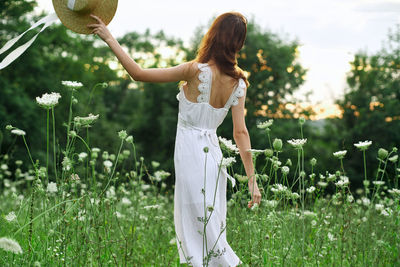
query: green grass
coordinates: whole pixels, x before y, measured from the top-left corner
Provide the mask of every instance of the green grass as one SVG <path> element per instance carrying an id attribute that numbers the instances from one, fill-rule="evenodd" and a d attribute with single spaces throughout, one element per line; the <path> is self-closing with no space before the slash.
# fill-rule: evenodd
<path id="1" fill-rule="evenodd" d="M 89 129 L 82 126 L 84 122 L 72 119 L 72 105 L 67 129 L 74 132 L 68 135 L 66 148 L 56 153 L 52 157 L 69 159 L 56 166 L 57 179 L 53 168 L 42 166 L 33 158 L 31 163 L 15 162 L 6 155 L 0 156 L 0 236 L 14 239 L 21 245 L 23 253 L 17 255 L 0 248 L 0 266 L 180 266 L 174 230 L 173 215 L 173 188 L 167 188 L 165 181 L 169 174 L 158 169 L 156 161 L 148 167 L 136 152 L 133 140 L 123 130 L 119 134 L 121 141 L 114 154 L 91 147 L 88 138 Z M 264 152 L 254 152 L 254 162 L 263 160 L 262 171 L 257 176 L 258 183 L 263 192 L 262 205 L 247 209 L 247 203 L 250 199 L 246 179 L 240 176 L 235 188 L 228 187 L 227 239 L 233 249 L 246 266 L 400 266 L 400 194 L 398 182 L 400 165 L 396 156 L 397 149 L 378 155 L 379 165 L 376 177 L 364 179 L 368 182 L 363 189 L 351 190 L 345 174 L 345 158 L 337 163 L 339 169 L 335 174 L 304 172 L 304 145 L 292 146 L 299 153 L 292 166 L 285 160 L 279 158 L 283 142 L 274 140 Z M 396 175 L 387 179 L 384 185 L 373 183 L 381 180 L 389 169 Z M 57 192 L 48 189 L 48 181 L 57 183 Z M 43 149 L 49 154 L 49 139 L 51 127 L 47 127 L 47 147 Z M 227 146 L 221 145 L 226 155 L 233 155 Z M 282 172 L 282 162 L 286 162 L 289 172 Z M 76 151 L 78 143 L 83 144 L 84 151 Z M 9 212 L 15 212 L 16 219 L 10 220 Z M 271 121 L 267 129 L 268 139 L 270 134 Z M 361 161 L 368 146 L 360 154 Z M 81 152 L 87 153 L 87 157 L 79 156 Z M 29 132 L 26 137 L 29 145 Z"/>

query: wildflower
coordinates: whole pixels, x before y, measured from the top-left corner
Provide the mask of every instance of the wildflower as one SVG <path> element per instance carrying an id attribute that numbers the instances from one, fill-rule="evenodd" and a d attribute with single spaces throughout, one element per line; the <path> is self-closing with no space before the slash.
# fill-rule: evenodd
<path id="1" fill-rule="evenodd" d="M 273 151 L 272 149 L 265 149 L 264 153 L 267 158 L 268 158 L 272 157 L 274 152 Z"/>
<path id="2" fill-rule="evenodd" d="M 350 203 L 354 201 L 354 197 L 352 195 L 348 195 L 347 197 L 347 201 Z"/>
<path id="3" fill-rule="evenodd" d="M 18 129 L 14 129 L 10 131 L 12 132 L 11 133 L 19 136 L 23 136 L 26 135 L 26 132 L 22 130 Z"/>
<path id="4" fill-rule="evenodd" d="M 58 191 L 57 186 L 57 184 L 53 182 L 49 182 L 51 183 L 48 183 L 47 188 L 47 192 L 52 193 L 56 193 Z"/>
<path id="5" fill-rule="evenodd" d="M 122 130 L 118 132 L 119 138 L 123 140 L 125 140 L 127 137 L 128 136 L 126 131 L 124 130 Z"/>
<path id="6" fill-rule="evenodd" d="M 313 186 L 311 186 L 305 190 L 309 193 L 313 193 L 314 192 L 316 188 Z"/>
<path id="7" fill-rule="evenodd" d="M 326 182 L 320 181 L 317 183 L 320 187 L 324 188 L 329 184 Z"/>
<path id="8" fill-rule="evenodd" d="M 161 208 L 161 205 L 157 204 L 153 205 L 145 206 L 143 208 L 147 210 L 152 209 L 157 209 Z"/>
<path id="9" fill-rule="evenodd" d="M 292 199 L 296 199 L 300 198 L 300 195 L 298 193 L 294 192 L 293 191 L 290 195 L 290 196 Z"/>
<path id="10" fill-rule="evenodd" d="M 123 218 L 124 216 L 124 215 L 117 211 L 115 211 L 114 214 L 117 218 Z"/>
<path id="11" fill-rule="evenodd" d="M 53 93 L 55 92 L 48 94 L 46 93 L 41 96 L 43 97 L 36 97 L 36 102 L 43 108 L 48 109 L 52 108 L 58 104 L 59 98 L 61 98 L 61 95 L 58 93 Z"/>
<path id="12" fill-rule="evenodd" d="M 104 166 L 109 169 L 110 168 L 112 167 L 113 163 L 109 160 L 105 160 L 103 163 Z"/>
<path id="13" fill-rule="evenodd" d="M 377 211 L 381 211 L 385 208 L 383 204 L 381 204 L 377 203 L 376 205 L 375 203 L 375 208 Z"/>
<path id="14" fill-rule="evenodd" d="M 391 158 L 387 159 L 393 163 L 396 163 L 398 159 L 398 155 L 393 155 L 395 156 L 389 157 Z"/>
<path id="15" fill-rule="evenodd" d="M 8 165 L 6 164 L 2 164 L 0 167 L 1 170 L 6 171 L 8 169 Z"/>
<path id="16" fill-rule="evenodd" d="M 176 238 L 174 238 L 176 237 L 172 238 L 169 242 L 170 245 L 175 245 L 176 243 Z"/>
<path id="17" fill-rule="evenodd" d="M 133 136 L 129 135 L 126 139 L 126 142 L 131 143 L 132 145 L 133 141 Z"/>
<path id="18" fill-rule="evenodd" d="M 270 208 L 274 208 L 278 205 L 278 201 L 276 200 L 266 200 L 262 202 L 265 202 L 265 205 Z"/>
<path id="19" fill-rule="evenodd" d="M 72 168 L 72 164 L 71 160 L 67 157 L 64 157 L 62 162 L 63 170 L 64 171 L 68 171 Z"/>
<path id="20" fill-rule="evenodd" d="M 75 138 L 77 135 L 76 131 L 71 130 L 69 133 L 69 136 L 73 138 Z"/>
<path id="21" fill-rule="evenodd" d="M 219 136 L 218 138 L 219 140 L 228 151 L 231 151 L 237 154 L 239 154 L 239 150 L 235 144 L 233 144 L 232 140 L 229 140 L 223 137 Z"/>
<path id="22" fill-rule="evenodd" d="M 362 151 L 364 151 L 368 149 L 368 148 L 372 143 L 372 141 L 367 141 L 361 142 L 361 141 L 358 143 L 353 145 L 355 146 L 361 150 Z"/>
<path id="23" fill-rule="evenodd" d="M 292 163 L 291 159 L 288 159 L 285 165 L 290 166 L 292 166 Z"/>
<path id="24" fill-rule="evenodd" d="M 78 154 L 79 161 L 81 161 L 81 162 L 85 159 L 87 158 L 88 154 L 84 152 L 80 152 L 82 153 Z"/>
<path id="25" fill-rule="evenodd" d="M 318 221 L 312 220 L 311 223 L 312 226 L 316 226 L 317 222 Z"/>
<path id="26" fill-rule="evenodd" d="M 270 120 L 260 123 L 257 124 L 257 128 L 262 129 L 269 129 L 270 125 L 271 127 L 273 123 L 273 119 L 270 119 Z"/>
<path id="27" fill-rule="evenodd" d="M 344 151 L 338 151 L 333 153 L 333 156 L 339 159 L 343 159 L 347 153 L 347 150 L 342 150 Z"/>
<path id="28" fill-rule="evenodd" d="M 329 232 L 328 235 L 328 239 L 331 241 L 335 241 L 336 239 L 336 237 L 335 239 L 333 234 Z"/>
<path id="29" fill-rule="evenodd" d="M 128 198 L 124 197 L 121 199 L 121 203 L 124 205 L 127 205 L 128 206 L 132 204 L 132 203 Z"/>
<path id="30" fill-rule="evenodd" d="M 302 149 L 303 145 L 307 142 L 307 139 L 294 139 L 286 141 L 296 149 Z"/>
<path id="31" fill-rule="evenodd" d="M 98 119 L 99 115 L 94 115 L 90 113 L 87 117 L 80 117 L 78 116 L 74 118 L 74 123 L 80 126 L 85 127 L 89 127 Z"/>
<path id="32" fill-rule="evenodd" d="M 264 153 L 265 151 L 266 150 L 252 149 L 248 149 L 247 151 L 252 153 L 252 154 L 256 155 L 260 153 Z"/>
<path id="33" fill-rule="evenodd" d="M 391 209 L 387 207 L 386 209 L 385 207 L 385 209 L 381 211 L 381 215 L 388 216 L 392 214 L 392 209 Z"/>
<path id="34" fill-rule="evenodd" d="M 273 142 L 273 147 L 275 151 L 281 151 L 283 144 L 281 139 L 279 139 L 275 138 Z"/>
<path id="35" fill-rule="evenodd" d="M 273 184 L 271 190 L 272 192 L 277 193 L 283 193 L 288 192 L 287 187 L 281 184 Z"/>
<path id="36" fill-rule="evenodd" d="M 311 166 L 315 166 L 317 162 L 318 161 L 314 158 L 313 157 L 310 161 Z"/>
<path id="37" fill-rule="evenodd" d="M 214 210 L 214 207 L 212 206 L 208 206 L 207 209 L 210 213 L 211 212 Z"/>
<path id="38" fill-rule="evenodd" d="M 14 221 L 17 217 L 13 211 L 9 213 L 5 216 L 5 219 L 9 222 L 10 222 Z"/>
<path id="39" fill-rule="evenodd" d="M 170 173 L 162 170 L 158 171 L 156 171 L 154 175 L 155 179 L 159 182 L 171 175 Z"/>
<path id="40" fill-rule="evenodd" d="M 12 125 L 8 125 L 4 128 L 7 130 L 12 130 L 14 127 Z"/>
<path id="41" fill-rule="evenodd" d="M 400 197 L 400 190 L 395 188 L 391 188 L 393 189 L 389 189 L 388 192 L 393 195 L 399 197 Z"/>
<path id="42" fill-rule="evenodd" d="M 299 120 L 299 124 L 302 125 L 303 125 L 306 121 L 304 117 L 300 117 Z"/>
<path id="43" fill-rule="evenodd" d="M 328 173 L 327 181 L 330 182 L 331 181 L 335 181 L 336 180 L 336 176 L 337 175 L 333 174 Z"/>
<path id="44" fill-rule="evenodd" d="M 6 251 L 11 252 L 15 254 L 22 254 L 22 249 L 18 243 L 18 242 L 12 239 L 6 237 L 2 237 L 1 239 L 0 237 L 0 248 L 1 248 Z"/>
<path id="45" fill-rule="evenodd" d="M 147 184 L 143 184 L 142 186 L 141 184 L 141 189 L 144 191 L 148 190 L 148 188 L 149 190 L 151 186 Z"/>
<path id="46" fill-rule="evenodd" d="M 95 147 L 93 149 L 92 147 L 92 152 L 99 153 L 101 150 L 99 148 Z"/>
<path id="47" fill-rule="evenodd" d="M 73 81 L 63 81 L 61 82 L 62 84 L 63 85 L 72 89 L 76 89 L 84 86 L 83 85 L 81 82 Z"/>
<path id="48" fill-rule="evenodd" d="M 375 185 L 380 186 L 380 185 L 384 185 L 385 183 L 385 181 L 373 181 L 372 183 Z"/>
<path id="49" fill-rule="evenodd" d="M 153 168 L 156 168 L 160 166 L 160 163 L 156 161 L 151 161 L 151 164 Z"/>
<path id="50" fill-rule="evenodd" d="M 339 181 L 335 183 L 337 185 L 335 186 L 343 187 L 349 184 L 349 178 L 346 176 L 341 176 Z"/>
<path id="51" fill-rule="evenodd" d="M 281 171 L 283 175 L 287 175 L 288 174 L 290 170 L 288 166 L 283 166 L 281 169 Z"/>
<path id="52" fill-rule="evenodd" d="M 369 206 L 370 204 L 370 200 L 368 198 L 364 197 L 360 200 L 362 200 L 362 204 L 366 206 Z"/>
<path id="53" fill-rule="evenodd" d="M 71 174 L 70 178 L 72 181 L 76 181 L 80 180 L 80 176 L 79 178 L 78 174 Z"/>
<path id="54" fill-rule="evenodd" d="M 209 152 L 209 148 L 208 147 L 204 147 L 203 150 L 204 153 L 208 153 Z"/>
<path id="55" fill-rule="evenodd" d="M 244 183 L 248 181 L 248 177 L 244 175 L 234 174 L 234 176 L 239 182 Z"/>
<path id="56" fill-rule="evenodd" d="M 229 158 L 223 158 L 221 164 L 221 166 L 226 167 L 231 165 L 236 162 L 235 158 L 231 157 L 227 157 Z"/>

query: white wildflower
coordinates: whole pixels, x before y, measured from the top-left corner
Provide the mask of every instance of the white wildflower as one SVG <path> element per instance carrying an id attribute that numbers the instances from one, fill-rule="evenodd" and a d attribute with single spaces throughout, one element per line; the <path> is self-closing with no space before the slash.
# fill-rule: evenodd
<path id="1" fill-rule="evenodd" d="M 387 159 L 393 163 L 396 163 L 398 159 L 398 155 L 393 155 L 395 156 L 389 157 L 391 158 Z"/>
<path id="2" fill-rule="evenodd" d="M 328 183 L 323 181 L 320 181 L 317 183 L 320 187 L 325 188 L 328 184 Z"/>
<path id="3" fill-rule="evenodd" d="M 59 98 L 61 98 L 61 95 L 58 93 L 53 93 L 55 92 L 48 94 L 46 93 L 41 96 L 43 97 L 36 97 L 36 102 L 43 108 L 48 109 L 52 108 L 58 104 Z"/>
<path id="4" fill-rule="evenodd" d="M 273 119 L 268 119 L 270 120 L 260 123 L 257 124 L 257 128 L 262 129 L 266 129 L 270 127 L 270 125 L 271 127 L 273 123 Z"/>
<path id="5" fill-rule="evenodd" d="M 312 220 L 311 223 L 312 226 L 316 226 L 317 225 L 317 221 L 316 220 Z"/>
<path id="6" fill-rule="evenodd" d="M 328 239 L 331 241 L 335 241 L 336 239 L 336 237 L 335 239 L 333 234 L 329 232 L 328 235 Z"/>
<path id="7" fill-rule="evenodd" d="M 22 130 L 18 129 L 14 129 L 10 131 L 12 132 L 11 133 L 19 136 L 23 136 L 26 135 L 26 132 Z"/>
<path id="8" fill-rule="evenodd" d="M 279 202 L 276 200 L 267 200 L 263 201 L 267 207 L 271 208 L 275 208 L 278 204 Z"/>
<path id="9" fill-rule="evenodd" d="M 303 146 L 307 141 L 307 139 L 293 139 L 286 141 L 296 149 L 301 149 Z"/>
<path id="10" fill-rule="evenodd" d="M 109 169 L 112 167 L 113 163 L 109 160 L 105 160 L 103 163 L 104 166 Z"/>
<path id="11" fill-rule="evenodd" d="M 126 131 L 127 130 L 122 130 L 118 132 L 118 135 L 120 139 L 125 140 L 126 139 L 128 135 Z"/>
<path id="12" fill-rule="evenodd" d="M 400 190 L 395 188 L 391 188 L 393 189 L 389 189 L 388 192 L 393 195 L 399 197 L 400 197 Z"/>
<path id="13" fill-rule="evenodd" d="M 309 193 L 313 193 L 314 192 L 316 188 L 313 186 L 311 186 L 305 190 Z"/>
<path id="14" fill-rule="evenodd" d="M 90 127 L 94 122 L 94 121 L 98 119 L 99 115 L 94 115 L 90 113 L 88 116 L 84 117 L 80 117 L 78 116 L 74 118 L 74 122 L 80 126 L 85 127 Z"/>
<path id="15" fill-rule="evenodd" d="M 227 167 L 231 165 L 236 162 L 236 159 L 233 157 L 229 157 L 227 158 L 223 158 L 221 164 L 222 165 L 220 166 Z"/>
<path id="16" fill-rule="evenodd" d="M 377 203 L 376 205 L 375 203 L 375 208 L 377 211 L 381 211 L 385 208 L 383 204 L 381 204 Z"/>
<path id="17" fill-rule="evenodd" d="M 124 216 L 124 215 L 117 211 L 115 211 L 114 214 L 117 218 L 123 218 Z"/>
<path id="18" fill-rule="evenodd" d="M 131 200 L 125 197 L 124 196 L 121 200 L 121 204 L 128 206 L 132 204 Z"/>
<path id="19" fill-rule="evenodd" d="M 159 182 L 171 175 L 170 173 L 162 170 L 158 171 L 157 170 L 154 174 L 154 176 L 156 180 L 157 181 Z"/>
<path id="20" fill-rule="evenodd" d="M 281 184 L 273 184 L 271 188 L 271 191 L 275 193 L 284 193 L 288 191 L 287 187 Z"/>
<path id="21" fill-rule="evenodd" d="M 152 187 L 148 184 L 143 184 L 142 186 L 141 184 L 141 188 L 144 192 L 145 191 L 151 188 Z"/>
<path id="22" fill-rule="evenodd" d="M 358 143 L 353 145 L 355 146 L 361 150 L 362 151 L 366 150 L 372 143 L 372 141 L 367 141 L 361 142 L 361 141 Z"/>
<path id="23" fill-rule="evenodd" d="M 88 154 L 86 152 L 82 152 L 78 154 L 79 161 L 82 161 L 87 158 Z"/>
<path id="24" fill-rule="evenodd" d="M 266 152 L 264 151 L 266 150 L 253 149 L 248 149 L 247 151 L 252 153 L 253 154 L 257 154 Z"/>
<path id="25" fill-rule="evenodd" d="M 370 205 L 370 199 L 369 199 L 365 197 L 364 197 L 360 200 L 362 200 L 363 205 L 368 206 Z"/>
<path id="26" fill-rule="evenodd" d="M 73 88 L 74 89 L 78 88 L 83 87 L 83 84 L 81 82 L 73 81 L 62 81 L 62 85 L 66 86 L 67 87 Z"/>
<path id="27" fill-rule="evenodd" d="M 56 193 L 58 191 L 57 186 L 57 184 L 53 182 L 49 182 L 51 183 L 48 183 L 47 188 L 47 192 L 52 193 Z"/>
<path id="28" fill-rule="evenodd" d="M 281 169 L 282 174 L 287 175 L 288 174 L 290 170 L 288 166 L 283 166 Z"/>
<path id="29" fill-rule="evenodd" d="M 160 163 L 156 161 L 151 161 L 151 164 L 153 168 L 158 168 L 160 165 Z"/>
<path id="30" fill-rule="evenodd" d="M 225 147 L 230 151 L 235 152 L 233 153 L 239 154 L 239 150 L 235 144 L 233 144 L 232 140 L 229 140 L 223 137 L 219 136 L 218 138 L 219 140 L 223 145 Z"/>
<path id="31" fill-rule="evenodd" d="M 290 196 L 292 199 L 296 199 L 300 198 L 300 195 L 298 193 L 294 192 L 292 192 Z"/>
<path id="32" fill-rule="evenodd" d="M 385 183 L 385 181 L 373 181 L 372 183 L 375 185 L 380 186 L 380 185 L 384 185 Z"/>
<path id="33" fill-rule="evenodd" d="M 348 195 L 347 197 L 347 201 L 350 203 L 354 201 L 354 197 L 352 195 Z"/>
<path id="34" fill-rule="evenodd" d="M 335 186 L 343 187 L 349 184 L 349 178 L 346 176 L 341 176 L 339 181 L 335 183 L 337 185 Z"/>
<path id="35" fill-rule="evenodd" d="M 12 239 L 6 237 L 2 237 L 1 239 L 0 237 L 0 248 L 1 248 L 6 251 L 11 252 L 15 254 L 22 254 L 22 249 L 18 242 Z"/>
<path id="36" fill-rule="evenodd" d="M 9 222 L 10 222 L 14 221 L 17 217 L 13 211 L 9 213 L 5 216 L 5 219 Z"/>
<path id="37" fill-rule="evenodd" d="M 169 242 L 170 245 L 175 245 L 176 243 L 176 238 L 174 238 L 176 237 L 172 238 Z"/>
<path id="38" fill-rule="evenodd" d="M 381 211 L 381 215 L 387 216 L 391 215 L 393 211 L 391 211 L 393 210 L 387 207 L 386 209 L 385 207 L 385 209 Z"/>
<path id="39" fill-rule="evenodd" d="M 71 161 L 68 157 L 64 157 L 62 162 L 63 170 L 63 171 L 67 171 L 71 170 L 72 166 L 72 162 Z"/>
<path id="40" fill-rule="evenodd" d="M 157 209 L 161 208 L 161 205 L 156 204 L 154 205 L 150 205 L 142 207 L 147 210 L 152 209 Z"/>
<path id="41" fill-rule="evenodd" d="M 339 159 L 343 159 L 347 152 L 347 150 L 342 150 L 344 151 L 338 151 L 333 153 L 334 157 L 338 158 Z"/>

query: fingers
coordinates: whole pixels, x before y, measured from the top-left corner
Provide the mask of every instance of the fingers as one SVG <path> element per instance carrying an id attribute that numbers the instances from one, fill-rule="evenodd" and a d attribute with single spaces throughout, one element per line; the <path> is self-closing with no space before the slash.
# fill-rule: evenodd
<path id="1" fill-rule="evenodd" d="M 99 27 L 102 25 L 98 24 L 88 24 L 87 27 L 90 28 L 94 28 Z"/>
<path id="2" fill-rule="evenodd" d="M 100 18 L 92 14 L 90 16 L 94 19 L 100 24 L 104 23 L 103 22 Z"/>

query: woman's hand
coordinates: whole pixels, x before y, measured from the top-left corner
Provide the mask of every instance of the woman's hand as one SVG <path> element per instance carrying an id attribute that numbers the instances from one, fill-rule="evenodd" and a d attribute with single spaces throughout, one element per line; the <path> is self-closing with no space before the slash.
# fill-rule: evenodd
<path id="1" fill-rule="evenodd" d="M 249 192 L 250 192 L 252 196 L 252 200 L 248 202 L 248 207 L 250 208 L 255 204 L 256 204 L 260 205 L 261 199 L 261 194 L 259 190 L 258 186 L 256 182 L 249 181 L 248 185 L 249 187 Z"/>
<path id="2" fill-rule="evenodd" d="M 98 17 L 92 14 L 90 16 L 95 19 L 98 23 L 96 24 L 91 24 L 87 25 L 87 27 L 92 29 L 92 33 L 99 36 L 99 37 L 107 43 L 113 39 L 114 38 L 110 32 L 107 27 L 102 20 Z"/>

